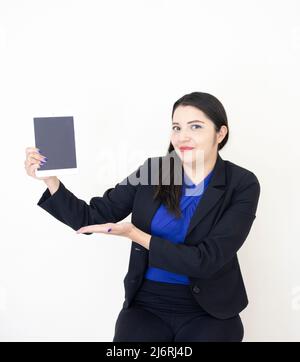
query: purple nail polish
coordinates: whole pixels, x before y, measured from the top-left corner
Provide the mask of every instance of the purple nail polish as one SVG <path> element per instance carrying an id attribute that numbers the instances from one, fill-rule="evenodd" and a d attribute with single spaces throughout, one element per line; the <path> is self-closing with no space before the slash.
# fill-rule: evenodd
<path id="1" fill-rule="evenodd" d="M 109 232 L 113 229 L 109 228 L 108 231 Z"/>

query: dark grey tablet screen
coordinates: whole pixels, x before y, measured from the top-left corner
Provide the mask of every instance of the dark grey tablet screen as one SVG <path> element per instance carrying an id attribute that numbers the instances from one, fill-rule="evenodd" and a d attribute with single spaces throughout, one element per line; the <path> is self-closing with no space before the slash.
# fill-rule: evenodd
<path id="1" fill-rule="evenodd" d="M 44 117 L 34 118 L 35 147 L 39 148 L 42 155 L 48 157 L 47 163 L 39 168 L 39 170 L 65 169 L 77 167 L 76 159 L 75 140 L 73 116 L 68 117 Z"/>

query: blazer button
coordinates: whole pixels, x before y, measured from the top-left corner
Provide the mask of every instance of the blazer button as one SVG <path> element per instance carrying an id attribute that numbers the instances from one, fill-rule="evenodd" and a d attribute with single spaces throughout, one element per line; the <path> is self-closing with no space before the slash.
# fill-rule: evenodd
<path id="1" fill-rule="evenodd" d="M 193 288 L 193 292 L 198 294 L 200 292 L 200 288 L 198 286 L 194 286 Z"/>

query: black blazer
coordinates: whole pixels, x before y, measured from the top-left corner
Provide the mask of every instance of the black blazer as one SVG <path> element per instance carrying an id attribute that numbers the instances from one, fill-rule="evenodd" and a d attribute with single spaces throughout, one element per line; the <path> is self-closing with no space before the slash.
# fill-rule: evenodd
<path id="1" fill-rule="evenodd" d="M 191 281 L 190 290 L 196 301 L 209 313 L 217 318 L 224 319 L 235 316 L 247 306 L 248 300 L 238 260 L 237 253 L 247 237 L 255 218 L 260 192 L 260 184 L 254 173 L 229 161 L 225 160 L 218 154 L 213 175 L 196 209 L 189 226 L 184 243 L 180 244 L 175 244 L 168 240 L 152 235 L 150 242 L 149 250 L 132 241 L 128 270 L 124 279 L 125 299 L 122 308 L 128 308 L 131 304 L 138 289 L 142 282 L 148 266 L 160 268 L 176 273 L 187 275 Z M 131 175 L 138 177 L 145 168 L 151 173 L 151 159 L 159 159 L 163 157 L 149 158 L 132 173 L 121 182 L 105 191 L 102 197 L 92 197 L 89 204 L 78 198 L 61 182 L 58 189 L 52 196 L 47 188 L 37 204 L 57 219 L 75 230 L 88 225 L 112 222 L 119 222 L 132 213 L 131 220 L 133 224 L 145 232 L 151 234 L 151 221 L 160 204 L 159 200 L 153 200 L 154 185 L 138 183 L 136 186 L 129 182 Z"/>

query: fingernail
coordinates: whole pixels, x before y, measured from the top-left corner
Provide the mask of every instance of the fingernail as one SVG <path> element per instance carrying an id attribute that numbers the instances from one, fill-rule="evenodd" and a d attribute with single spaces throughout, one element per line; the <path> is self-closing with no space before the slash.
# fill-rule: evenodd
<path id="1" fill-rule="evenodd" d="M 109 228 L 108 231 L 109 232 L 113 229 Z"/>

